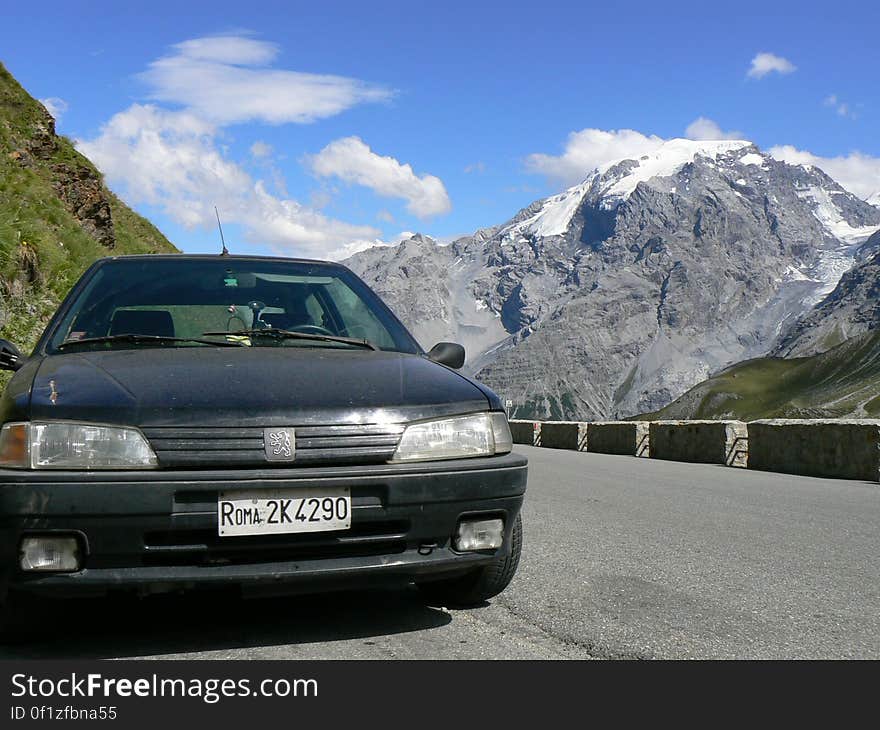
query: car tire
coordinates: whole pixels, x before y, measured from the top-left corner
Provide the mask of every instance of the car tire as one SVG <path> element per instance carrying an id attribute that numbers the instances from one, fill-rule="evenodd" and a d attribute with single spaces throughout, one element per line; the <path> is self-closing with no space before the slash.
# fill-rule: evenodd
<path id="1" fill-rule="evenodd" d="M 417 586 L 428 604 L 448 607 L 465 607 L 479 605 L 504 591 L 511 582 L 518 567 L 522 548 L 522 518 L 518 514 L 511 533 L 510 549 L 490 564 L 456 578 L 422 583 Z"/>

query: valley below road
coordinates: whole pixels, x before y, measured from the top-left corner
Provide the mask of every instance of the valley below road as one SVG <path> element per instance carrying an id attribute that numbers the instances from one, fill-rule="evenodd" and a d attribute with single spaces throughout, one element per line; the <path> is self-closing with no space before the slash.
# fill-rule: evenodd
<path id="1" fill-rule="evenodd" d="M 246 601 L 198 595 L 77 602 L 59 613 L 69 630 L 37 642 L 0 649 L 0 658 L 54 658 L 355 659 L 880 658 L 880 489 L 875 483 L 822 479 L 691 464 L 518 446 L 530 459 L 529 489 L 524 510 L 525 544 L 519 571 L 510 589 L 485 606 L 464 611 L 426 607 L 415 592 L 380 591 Z"/>

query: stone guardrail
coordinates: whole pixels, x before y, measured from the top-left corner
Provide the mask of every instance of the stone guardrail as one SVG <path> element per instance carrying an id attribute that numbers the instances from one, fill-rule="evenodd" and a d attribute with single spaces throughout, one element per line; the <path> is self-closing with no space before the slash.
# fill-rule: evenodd
<path id="1" fill-rule="evenodd" d="M 579 422 L 542 422 L 540 429 L 540 445 L 546 448 L 572 449 L 580 451 L 586 451 L 587 433 L 587 423 Z"/>
<path id="2" fill-rule="evenodd" d="M 648 422 L 622 421 L 609 421 L 607 422 L 591 422 L 587 430 L 587 450 L 596 453 L 649 457 L 649 426 Z"/>
<path id="3" fill-rule="evenodd" d="M 750 448 L 749 465 L 753 469 L 809 475 L 878 481 L 880 477 L 880 420 L 835 420 L 831 419 L 815 420 L 774 419 L 753 421 L 748 424 Z"/>
<path id="4" fill-rule="evenodd" d="M 729 466 L 746 467 L 748 463 L 749 446 L 747 424 L 739 421 L 720 421 L 693 420 L 689 421 L 652 421 L 649 426 L 649 439 L 650 457 L 659 459 L 690 462 L 722 464 Z"/>
<path id="5" fill-rule="evenodd" d="M 832 419 L 816 420 L 774 419 L 749 422 L 696 420 L 686 421 L 544 422 L 516 420 L 510 422 L 514 443 L 598 453 L 626 455 L 668 460 L 720 464 L 728 466 L 813 476 L 880 481 L 880 420 Z"/>

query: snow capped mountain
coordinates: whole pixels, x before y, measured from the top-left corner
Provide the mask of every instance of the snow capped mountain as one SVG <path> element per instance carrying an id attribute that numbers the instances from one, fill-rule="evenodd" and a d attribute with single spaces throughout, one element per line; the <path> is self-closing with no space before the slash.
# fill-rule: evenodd
<path id="1" fill-rule="evenodd" d="M 669 177 L 698 156 L 715 159 L 720 155 L 752 144 L 744 141 L 695 141 L 684 139 L 671 139 L 650 155 L 645 155 L 636 160 L 621 159 L 610 162 L 592 171 L 584 181 L 560 194 L 539 202 L 536 213 L 524 220 L 503 227 L 502 232 L 509 237 L 526 232 L 541 237 L 564 235 L 577 209 L 588 194 L 599 196 L 602 201 L 602 208 L 606 210 L 614 209 L 634 192 L 639 183 L 648 181 L 656 177 Z M 761 163 L 764 159 L 759 155 L 751 155 Z"/>
<path id="2" fill-rule="evenodd" d="M 518 415 L 591 418 L 626 416 L 661 407 L 720 367 L 768 352 L 799 318 L 837 285 L 841 275 L 863 256 L 863 242 L 880 227 L 880 211 L 851 195 L 818 168 L 779 162 L 747 141 L 696 141 L 676 139 L 637 159 L 616 160 L 592 171 L 580 184 L 522 210 L 508 222 L 440 247 L 427 238 L 411 239 L 395 249 L 373 249 L 354 256 L 348 264 L 378 290 L 428 348 L 438 339 L 457 339 L 469 349 L 468 367 L 489 385 L 516 402 Z"/>
<path id="3" fill-rule="evenodd" d="M 877 207 L 880 207 L 880 190 L 879 190 L 866 200 L 868 203 Z"/>

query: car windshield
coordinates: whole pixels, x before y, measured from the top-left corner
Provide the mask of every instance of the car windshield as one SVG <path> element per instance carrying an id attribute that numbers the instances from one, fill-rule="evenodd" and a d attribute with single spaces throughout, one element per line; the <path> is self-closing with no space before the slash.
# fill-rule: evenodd
<path id="1" fill-rule="evenodd" d="M 421 349 L 397 319 L 365 284 L 343 267 L 312 262 L 220 258 L 210 259 L 137 258 L 108 260 L 96 268 L 84 283 L 47 338 L 48 352 L 114 348 L 165 347 L 210 347 L 214 344 L 236 343 L 253 347 L 304 347 L 361 350 L 379 349 L 418 354 Z M 259 336 L 272 330 L 296 333 L 303 336 Z"/>

